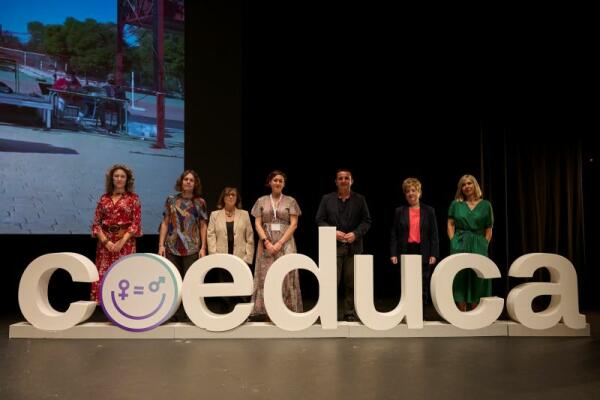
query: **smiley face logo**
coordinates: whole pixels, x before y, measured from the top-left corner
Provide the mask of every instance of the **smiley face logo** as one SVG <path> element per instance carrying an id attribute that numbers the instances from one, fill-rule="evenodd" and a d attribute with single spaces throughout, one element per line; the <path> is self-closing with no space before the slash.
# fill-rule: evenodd
<path id="1" fill-rule="evenodd" d="M 176 267 L 167 259 L 154 254 L 144 253 L 139 253 L 124 257 L 115 262 L 104 275 L 101 285 L 101 305 L 107 317 L 116 325 L 126 330 L 138 332 L 150 330 L 158 326 L 170 318 L 177 310 L 181 302 L 182 279 Z"/>

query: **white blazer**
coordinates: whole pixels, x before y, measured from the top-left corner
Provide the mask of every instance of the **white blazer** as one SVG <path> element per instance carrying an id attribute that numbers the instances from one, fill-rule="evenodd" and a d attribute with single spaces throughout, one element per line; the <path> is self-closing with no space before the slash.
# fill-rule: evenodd
<path id="1" fill-rule="evenodd" d="M 243 259 L 248 265 L 253 262 L 255 248 L 254 245 L 254 233 L 251 221 L 250 222 L 249 214 L 246 210 L 236 209 L 234 219 L 234 242 L 233 255 Z M 228 254 L 228 241 L 225 210 L 222 209 L 213 211 L 210 216 L 207 233 L 208 254 L 223 253 Z"/>

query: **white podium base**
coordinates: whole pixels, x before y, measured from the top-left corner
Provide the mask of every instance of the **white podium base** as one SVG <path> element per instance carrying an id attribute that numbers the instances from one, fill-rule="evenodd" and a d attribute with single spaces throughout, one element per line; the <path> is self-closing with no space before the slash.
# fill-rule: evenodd
<path id="1" fill-rule="evenodd" d="M 409 337 L 413 338 L 418 337 L 476 337 L 499 336 L 508 336 L 507 323 L 504 321 L 496 321 L 491 325 L 482 329 L 468 330 L 462 329 L 445 322 L 435 321 L 424 322 L 424 329 L 408 329 L 407 324 L 401 324 L 389 330 L 381 331 L 375 331 L 361 324 L 357 324 L 350 328 L 350 333 L 349 337 L 373 337 L 392 338 Z"/>
<path id="2" fill-rule="evenodd" d="M 581 337 L 579 336 L 587 337 L 591 335 L 590 324 L 586 323 L 586 327 L 583 329 L 572 329 L 561 323 L 558 324 L 548 329 L 540 330 L 533 329 L 526 327 L 521 324 L 512 321 L 507 323 L 508 325 L 508 332 L 509 336 L 521 336 L 544 337 L 553 337 L 557 336 L 566 337 Z"/>
<path id="3" fill-rule="evenodd" d="M 305 330 L 292 332 L 283 330 L 271 323 L 257 322 L 246 323 L 232 330 L 224 332 L 211 332 L 189 323 L 168 323 L 146 332 L 129 332 L 107 322 L 93 322 L 85 323 L 63 331 L 46 331 L 38 329 L 26 322 L 11 324 L 9 331 L 9 338 L 55 339 L 254 339 L 293 338 L 367 338 L 464 337 L 517 336 L 556 336 L 569 337 L 578 336 L 585 337 L 590 336 L 590 325 L 586 323 L 586 328 L 578 330 L 568 328 L 563 323 L 546 330 L 533 330 L 515 322 L 503 321 L 498 321 L 483 329 L 471 330 L 464 330 L 444 322 L 433 321 L 424 323 L 423 329 L 409 329 L 405 324 L 401 324 L 389 330 L 383 331 L 373 330 L 357 322 L 339 322 L 336 330 L 323 330 L 320 325 L 314 325 Z"/>

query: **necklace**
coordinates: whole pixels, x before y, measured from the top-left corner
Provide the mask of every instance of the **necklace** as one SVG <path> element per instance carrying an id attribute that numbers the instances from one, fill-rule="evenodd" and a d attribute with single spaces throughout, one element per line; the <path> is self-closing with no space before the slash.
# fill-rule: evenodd
<path id="1" fill-rule="evenodd" d="M 231 218 L 232 217 L 235 215 L 235 209 L 232 211 L 224 210 L 227 217 Z"/>

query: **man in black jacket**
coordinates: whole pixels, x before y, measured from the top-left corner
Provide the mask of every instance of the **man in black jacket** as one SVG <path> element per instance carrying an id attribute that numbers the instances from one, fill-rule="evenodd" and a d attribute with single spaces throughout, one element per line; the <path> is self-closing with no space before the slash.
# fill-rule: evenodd
<path id="1" fill-rule="evenodd" d="M 363 237 L 370 228 L 371 220 L 367 204 L 363 196 L 351 190 L 352 182 L 352 173 L 347 169 L 339 169 L 336 173 L 335 183 L 337 187 L 337 191 L 324 195 L 321 200 L 317 213 L 316 220 L 318 226 L 336 226 L 337 252 L 337 270 L 338 288 L 343 276 L 344 290 L 344 299 L 341 309 L 341 317 L 347 321 L 358 321 L 354 305 L 354 255 L 363 253 Z"/>

